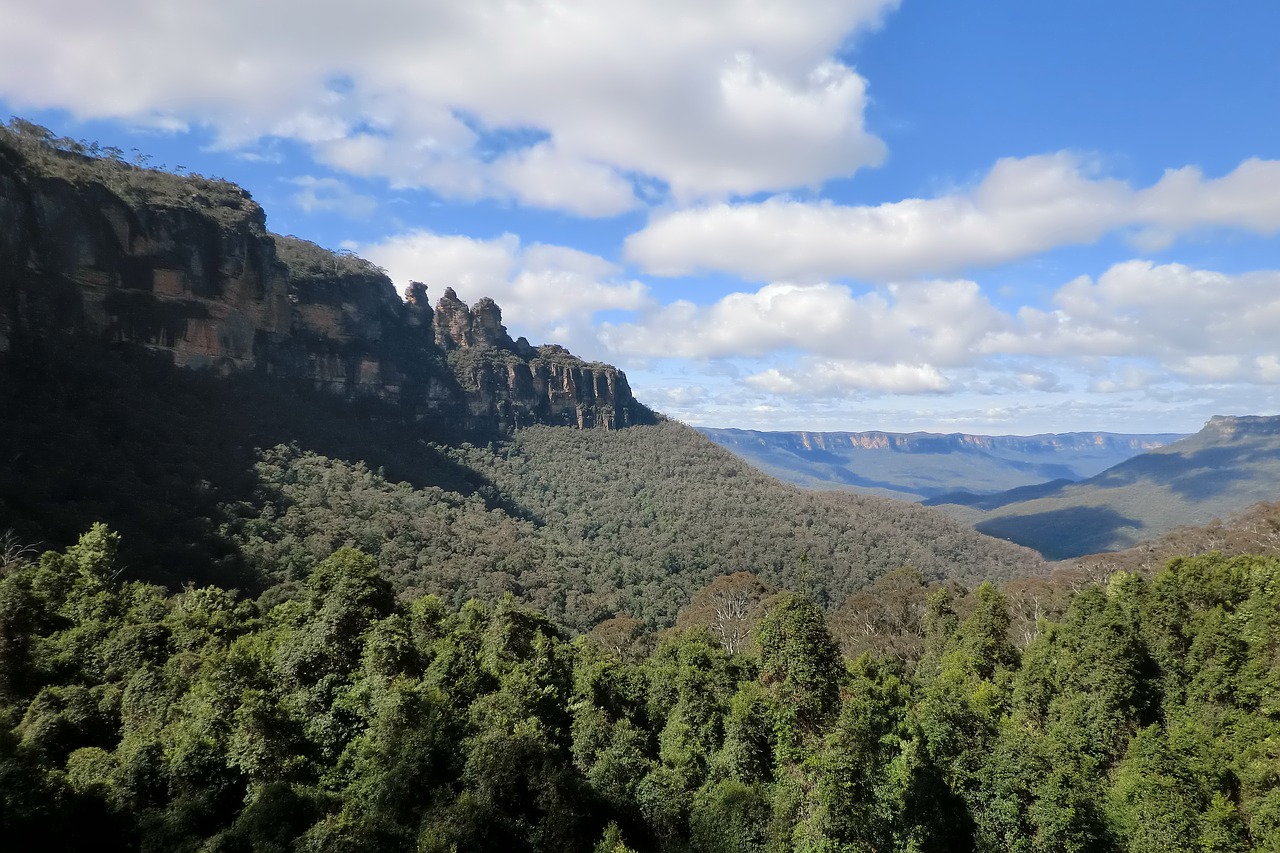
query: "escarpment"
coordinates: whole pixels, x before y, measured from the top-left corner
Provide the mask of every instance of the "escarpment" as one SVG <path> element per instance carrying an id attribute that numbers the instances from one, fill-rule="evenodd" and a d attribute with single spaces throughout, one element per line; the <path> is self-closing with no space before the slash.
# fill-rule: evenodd
<path id="1" fill-rule="evenodd" d="M 441 422 L 460 429 L 501 432 L 536 423 L 612 429 L 652 420 L 655 415 L 633 398 L 624 375 L 612 366 L 584 362 L 557 345 L 539 347 L 508 337 L 498 306 L 488 298 L 469 308 L 447 288 L 433 311 L 424 285 L 411 283 L 402 301 L 382 269 L 353 255 L 330 252 L 306 241 L 269 233 L 264 212 L 243 190 L 228 182 L 140 168 L 111 158 L 90 156 L 31 127 L 0 127 L 0 360 L 36 344 L 55 345 L 60 335 L 91 338 L 107 346 L 145 349 L 179 366 L 218 372 L 259 371 L 286 381 L 304 382 L 346 398 L 377 398 L 402 408 L 410 417 Z"/>

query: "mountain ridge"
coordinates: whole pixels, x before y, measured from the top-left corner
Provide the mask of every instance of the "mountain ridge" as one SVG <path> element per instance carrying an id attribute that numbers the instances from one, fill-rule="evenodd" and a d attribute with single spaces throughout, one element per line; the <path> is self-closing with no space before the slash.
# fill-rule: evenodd
<path id="1" fill-rule="evenodd" d="M 475 432 L 502 433 L 533 423 L 612 428 L 654 421 L 654 414 L 634 399 L 624 374 L 612 366 L 585 362 L 557 345 L 538 347 L 507 335 L 498 306 L 486 298 L 468 308 L 447 288 L 432 310 L 423 284 L 411 283 L 402 300 L 382 269 L 353 255 L 335 254 L 306 241 L 269 233 L 264 210 L 241 188 L 223 181 L 146 169 L 109 158 L 89 156 L 33 126 L 16 122 L 0 131 L 0 357 L 48 336 L 80 335 L 108 344 L 136 346 L 180 366 L 228 374 L 247 370 L 307 383 L 344 398 L 373 397 L 397 404 L 418 421 L 443 421 Z"/>
<path id="2" fill-rule="evenodd" d="M 962 491 L 978 495 L 999 492 L 1059 479 L 1080 480 L 1099 472 L 1124 459 L 1183 437 L 1178 434 L 1124 434 L 1101 432 L 998 436 L 951 433 L 866 431 L 860 432 L 763 431 L 699 428 L 703 434 L 779 479 L 809 488 L 838 488 L 915 501 L 927 500 Z"/>
<path id="3" fill-rule="evenodd" d="M 974 525 L 980 531 L 1037 549 L 1049 559 L 1063 559 L 1128 548 L 1182 526 L 1199 525 L 1240 512 L 1255 503 L 1276 500 L 1280 478 L 1280 416 L 1218 416 L 1213 416 L 1198 433 L 1131 458 L 1081 482 L 1045 483 L 1037 490 L 1009 492 L 969 499 L 950 496 L 925 502 Z"/>
<path id="4" fill-rule="evenodd" d="M 757 571 L 771 583 L 789 583 L 833 606 L 884 573 L 912 563 L 929 578 L 977 582 L 1034 573 L 1044 566 L 1037 553 L 982 535 L 936 511 L 855 496 L 806 494 L 759 474 L 697 433 L 655 414 L 634 399 L 621 370 L 577 358 L 558 345 L 537 347 L 508 335 L 497 304 L 485 298 L 468 307 L 448 288 L 432 308 L 423 285 L 411 283 L 402 301 L 382 271 L 366 261 L 266 231 L 263 210 L 235 185 L 194 176 L 177 176 L 80 154 L 67 142 L 6 126 L 0 137 L 0 532 L 58 547 L 101 522 L 120 533 L 127 577 L 167 584 L 216 583 L 279 599 L 290 597 L 315 565 L 341 547 L 359 546 L 401 594 L 435 593 L 455 604 L 517 595 L 581 630 L 621 612 L 667 625 L 697 589 L 725 572 Z"/>

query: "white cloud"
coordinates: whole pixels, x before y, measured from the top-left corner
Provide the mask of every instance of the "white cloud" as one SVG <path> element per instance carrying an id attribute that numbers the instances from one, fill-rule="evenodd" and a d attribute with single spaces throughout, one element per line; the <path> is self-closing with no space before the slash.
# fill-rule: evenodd
<path id="1" fill-rule="evenodd" d="M 1061 388 L 1059 377 L 1054 373 L 1044 370 L 1029 369 L 1021 372 L 1012 373 L 1012 379 L 1022 388 L 1037 391 L 1055 391 Z"/>
<path id="2" fill-rule="evenodd" d="M 493 164 L 493 172 L 496 179 L 510 190 L 520 202 L 528 206 L 557 209 L 588 217 L 613 215 L 626 211 L 637 204 L 630 182 L 605 165 L 565 155 L 549 144 L 539 144 L 504 156 Z"/>
<path id="3" fill-rule="evenodd" d="M 776 394 L 812 396 L 843 396 L 850 393 L 865 392 L 880 394 L 907 394 L 936 393 L 948 390 L 950 383 L 934 366 L 925 364 L 886 364 L 840 361 L 820 361 L 807 364 L 796 370 L 783 370 L 771 368 L 759 374 L 747 377 L 746 382 L 754 386 Z"/>
<path id="4" fill-rule="evenodd" d="M 1241 378 L 1241 357 L 1233 355 L 1195 355 L 1180 360 L 1170 365 L 1173 371 L 1195 380 L 1226 381 Z"/>
<path id="5" fill-rule="evenodd" d="M 1271 384 L 1280 383 L 1280 356 L 1271 353 L 1258 356 L 1253 360 L 1258 382 Z"/>
<path id="6" fill-rule="evenodd" d="M 1146 228 L 1134 238 L 1139 246 L 1152 250 L 1165 247 L 1179 234 L 1196 228 L 1217 226 L 1245 229 L 1265 234 L 1280 233 L 1280 162 L 1252 158 L 1243 162 L 1232 172 L 1220 178 L 1206 180 L 1200 169 L 1191 167 L 1167 171 L 1157 184 L 1137 194 L 1135 220 Z"/>
<path id="7" fill-rule="evenodd" d="M 802 202 L 778 196 L 759 203 L 720 203 L 685 209 L 657 217 L 626 241 L 626 256 L 656 275 L 679 275 L 701 270 L 722 270 L 756 281 L 781 280 L 811 281 L 845 277 L 880 280 L 949 272 L 972 267 L 997 265 L 1065 245 L 1093 243 L 1111 231 L 1134 229 L 1133 238 L 1141 247 L 1156 248 L 1183 233 L 1202 227 L 1233 227 L 1270 235 L 1280 231 L 1280 161 L 1247 160 L 1225 177 L 1209 180 L 1193 168 L 1171 171 L 1149 189 L 1137 190 L 1118 180 L 1092 176 L 1090 166 L 1075 155 L 1065 153 L 999 160 L 975 188 L 930 199 L 911 199 L 874 206 L 841 206 L 828 201 Z"/>
<path id="8" fill-rule="evenodd" d="M 301 176 L 290 181 L 301 189 L 293 197 L 293 201 L 306 213 L 331 211 L 355 218 L 366 217 L 373 213 L 377 206 L 376 198 L 355 192 L 346 183 L 334 178 L 319 178 L 312 176 Z"/>
<path id="9" fill-rule="evenodd" d="M 875 26 L 897 0 L 618 0 L 602 3 L 537 0 L 369 0 L 358 7 L 312 0 L 193 0 L 176 7 L 167 0 L 47 0 L 41 3 L 1 0 L 5 25 L 0 31 L 0 95 L 18 108 L 64 108 L 81 117 L 125 119 L 159 127 L 211 126 L 225 145 L 236 147 L 273 135 L 306 142 L 329 164 L 462 198 L 497 197 L 589 215 L 610 215 L 633 205 L 629 178 L 643 175 L 666 183 L 679 201 L 814 185 L 881 161 L 884 145 L 864 129 L 865 80 L 833 57 L 852 33 Z"/>
<path id="10" fill-rule="evenodd" d="M 417 230 L 359 248 L 361 254 L 386 269 L 394 281 L 403 286 L 411 280 L 425 283 L 433 301 L 448 287 L 454 288 L 459 297 L 470 304 L 485 296 L 493 298 L 503 310 L 504 321 L 515 335 L 528 334 L 535 344 L 550 340 L 567 345 L 584 355 L 599 347 L 588 327 L 595 313 L 613 309 L 636 310 L 649 306 L 648 290 L 640 282 L 621 279 L 619 268 L 602 258 L 570 248 L 540 244 L 522 245 L 517 237 L 509 233 L 490 241 Z"/>
<path id="11" fill-rule="evenodd" d="M 1155 265 L 1147 261 L 1130 261 L 1114 265 L 1095 281 L 1083 276 L 1064 285 L 1055 295 L 1053 311 L 1025 308 L 1019 312 L 1017 327 L 993 336 L 984 344 L 986 351 L 1077 358 L 1091 356 L 1158 358 L 1170 363 L 1197 356 L 1250 356 L 1272 352 L 1280 338 L 1280 271 L 1263 271 L 1234 275 L 1195 269 L 1179 264 Z M 1188 363 L 1183 372 L 1206 376 L 1204 364 Z"/>
<path id="12" fill-rule="evenodd" d="M 1146 391 L 1168 380 L 1167 375 L 1159 371 L 1133 363 L 1126 362 L 1118 365 L 1104 375 L 1095 377 L 1089 384 L 1088 388 L 1092 393 L 1109 394 Z"/>
<path id="13" fill-rule="evenodd" d="M 847 286 L 826 283 L 810 285 L 769 284 L 752 293 L 734 293 L 705 308 L 680 300 L 633 322 L 601 325 L 600 337 L 617 352 L 647 356 L 676 356 L 696 358 L 761 355 L 787 349 L 883 364 L 965 364 L 987 336 L 1001 329 L 1009 320 L 988 302 L 975 283 L 967 281 L 937 281 L 886 287 L 856 296 Z"/>
<path id="14" fill-rule="evenodd" d="M 709 400 L 711 396 L 707 388 L 701 385 L 673 385 L 649 389 L 644 397 L 645 403 L 665 413 L 671 414 L 701 407 Z"/>
<path id="15" fill-rule="evenodd" d="M 1192 388 L 1280 384 L 1280 270 L 1231 275 L 1174 264 L 1131 261 L 1113 265 L 1096 279 L 1082 276 L 1059 287 L 1048 309 L 1027 306 L 1010 311 L 993 306 L 976 282 L 961 280 L 889 285 L 861 292 L 844 285 L 773 283 L 752 292 L 733 293 L 706 307 L 683 301 L 638 310 L 632 320 L 600 324 L 599 337 L 615 360 L 735 359 L 746 378 L 730 377 L 729 386 L 793 400 L 924 394 L 995 396 L 1012 394 L 1173 395 Z"/>

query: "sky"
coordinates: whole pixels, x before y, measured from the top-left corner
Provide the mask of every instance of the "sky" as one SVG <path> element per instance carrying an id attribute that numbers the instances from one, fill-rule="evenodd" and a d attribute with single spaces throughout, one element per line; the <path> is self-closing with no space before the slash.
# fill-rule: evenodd
<path id="1" fill-rule="evenodd" d="M 385 268 L 399 289 L 422 280 L 434 301 L 450 286 L 466 301 L 494 297 L 511 334 L 620 366 L 643 403 L 691 425 L 778 430 L 880 430 L 1024 434 L 1073 431 L 1194 432 L 1213 414 L 1280 414 L 1280 4 L 1270 0 L 1076 0 L 1069 2 L 917 0 L 363 0 L 359 4 L 317 0 L 0 0 L 0 116 L 18 115 L 63 135 L 115 146 L 154 165 L 235 180 L 266 208 L 269 229 L 360 254 Z"/>

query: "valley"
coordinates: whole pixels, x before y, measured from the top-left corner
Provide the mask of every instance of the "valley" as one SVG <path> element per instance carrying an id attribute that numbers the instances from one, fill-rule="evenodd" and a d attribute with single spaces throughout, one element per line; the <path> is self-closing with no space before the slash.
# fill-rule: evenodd
<path id="1" fill-rule="evenodd" d="M 701 428 L 702 433 L 760 469 L 784 481 L 808 488 L 849 490 L 912 501 L 928 501 L 955 492 L 986 494 L 1057 480 L 1081 481 L 1132 457 L 1184 437 L 1177 434 L 1136 435 L 1105 433 L 1072 433 L 1029 436 L 995 436 L 956 434 L 863 432 L 836 433 L 778 432 Z"/>
<path id="2" fill-rule="evenodd" d="M 1194 436 L 1084 433 L 1035 437 L 697 431 L 636 400 L 623 370 L 508 334 L 499 305 L 411 283 L 401 299 L 385 272 L 365 260 L 270 232 L 258 204 L 231 183 L 147 169 L 18 127 L 0 128 L 0 836 L 16 848 L 49 850 L 688 853 L 861 850 L 1270 850 L 1280 844 L 1276 696 L 1280 694 L 1280 516 L 1273 501 L 1280 418 L 1219 417 Z"/>

